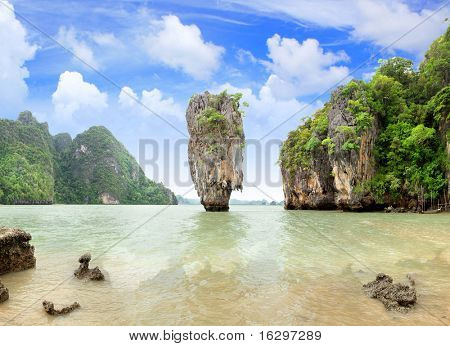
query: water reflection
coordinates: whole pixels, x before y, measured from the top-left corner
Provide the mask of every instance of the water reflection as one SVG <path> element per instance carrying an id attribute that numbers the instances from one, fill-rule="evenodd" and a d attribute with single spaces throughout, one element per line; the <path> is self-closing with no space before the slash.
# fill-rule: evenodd
<path id="1" fill-rule="evenodd" d="M 142 323 L 159 324 L 242 324 L 243 320 L 240 316 L 239 300 L 244 298 L 246 291 L 239 278 L 239 274 L 243 272 L 245 264 L 240 249 L 240 243 L 245 237 L 249 226 L 240 216 L 232 213 L 213 213 L 197 212 L 186 221 L 189 227 L 185 227 L 180 236 L 184 242 L 183 252 L 178 261 L 151 279 L 141 282 L 137 294 L 137 300 L 146 302 L 148 310 L 152 311 L 151 318 L 141 320 Z"/>

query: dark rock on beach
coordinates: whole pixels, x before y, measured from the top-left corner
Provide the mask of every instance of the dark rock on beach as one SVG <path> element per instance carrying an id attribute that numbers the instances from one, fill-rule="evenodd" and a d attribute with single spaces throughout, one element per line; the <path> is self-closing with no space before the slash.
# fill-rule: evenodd
<path id="1" fill-rule="evenodd" d="M 77 302 L 74 303 L 68 306 L 61 309 L 55 309 L 54 304 L 53 302 L 48 301 L 44 301 L 43 304 L 44 310 L 45 310 L 47 314 L 54 316 L 63 315 L 70 313 L 75 310 L 81 307 L 79 303 Z"/>
<path id="2" fill-rule="evenodd" d="M 7 288 L 0 282 L 0 303 L 2 303 L 9 299 L 9 292 Z"/>
<path id="3" fill-rule="evenodd" d="M 74 272 L 75 277 L 79 279 L 87 279 L 91 280 L 98 281 L 104 280 L 104 276 L 103 274 L 98 267 L 92 268 L 94 269 L 89 269 L 89 264 L 91 260 L 91 254 L 87 253 L 83 255 L 79 258 L 80 267 Z"/>
<path id="4" fill-rule="evenodd" d="M 34 254 L 34 247 L 28 243 L 33 238 L 30 234 L 22 230 L 15 228 L 10 228 L 0 227 L 0 275 L 5 273 L 21 271 L 35 267 L 36 261 Z"/>
<path id="5" fill-rule="evenodd" d="M 392 278 L 385 274 L 381 273 L 377 275 L 375 280 L 364 285 L 363 288 L 369 297 L 380 300 L 384 305 L 387 310 L 394 310 L 402 312 L 406 312 L 412 308 L 416 304 L 417 298 L 415 288 L 411 288 L 410 286 L 398 283 L 394 284 Z"/>

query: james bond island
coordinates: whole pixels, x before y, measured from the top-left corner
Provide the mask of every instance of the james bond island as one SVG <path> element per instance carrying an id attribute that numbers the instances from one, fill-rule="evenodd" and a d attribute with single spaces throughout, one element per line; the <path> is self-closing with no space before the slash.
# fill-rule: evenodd
<path id="1" fill-rule="evenodd" d="M 206 211 L 228 211 L 230 195 L 233 190 L 242 190 L 243 176 L 242 166 L 243 162 L 243 152 L 245 140 L 242 117 L 243 113 L 240 107 L 241 94 L 228 95 L 226 91 L 214 96 L 208 92 L 198 95 L 194 95 L 191 99 L 185 115 L 190 136 L 188 151 L 191 176 L 198 194 Z"/>

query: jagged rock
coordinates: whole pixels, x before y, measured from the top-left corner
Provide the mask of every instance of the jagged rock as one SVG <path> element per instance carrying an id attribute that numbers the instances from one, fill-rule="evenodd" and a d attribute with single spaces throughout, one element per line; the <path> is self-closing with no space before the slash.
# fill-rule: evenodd
<path id="1" fill-rule="evenodd" d="M 30 234 L 22 230 L 15 228 L 10 228 L 0 227 L 0 275 L 5 273 L 21 271 L 35 267 L 36 261 L 34 254 L 34 247 L 28 243 L 33 238 Z"/>
<path id="2" fill-rule="evenodd" d="M 330 175 L 331 167 L 326 150 L 321 148 L 315 153 L 314 159 L 311 164 L 311 169 L 302 169 L 300 166 L 292 177 L 288 170 L 282 168 L 283 187 L 285 198 L 285 209 L 335 209 L 333 177 Z"/>
<path id="3" fill-rule="evenodd" d="M 103 274 L 98 267 L 92 268 L 94 269 L 89 269 L 89 264 L 91 260 L 91 254 L 87 253 L 83 255 L 79 258 L 80 267 L 74 272 L 75 277 L 79 279 L 87 279 L 91 280 L 98 281 L 104 280 L 104 276 Z"/>
<path id="4" fill-rule="evenodd" d="M 360 135 L 359 150 L 345 150 L 344 145 L 348 139 L 348 135 L 340 129 L 345 128 L 352 129 L 355 133 L 356 125 L 356 119 L 349 111 L 347 107 L 350 100 L 356 97 L 354 93 L 347 95 L 342 92 L 343 88 L 339 88 L 333 93 L 331 101 L 332 106 L 328 114 L 328 122 L 329 120 L 328 132 L 335 145 L 334 151 L 330 155 L 330 163 L 332 167 L 332 175 L 334 179 L 335 195 L 335 203 L 339 208 L 353 210 L 358 210 L 371 209 L 376 201 L 370 197 L 355 190 L 357 186 L 373 178 L 375 171 L 374 145 L 379 131 L 378 121 L 375 118 L 371 127 Z"/>
<path id="5" fill-rule="evenodd" d="M 384 305 L 387 310 L 394 310 L 402 312 L 406 312 L 414 306 L 417 300 L 416 291 L 414 288 L 399 283 L 393 284 L 393 279 L 385 274 L 381 273 L 377 275 L 376 280 L 363 285 L 363 288 L 369 297 L 380 300 Z"/>
<path id="6" fill-rule="evenodd" d="M 324 209 L 369 210 L 375 208 L 375 199 L 357 187 L 372 178 L 375 172 L 374 161 L 374 145 L 378 130 L 378 122 L 375 118 L 371 127 L 360 134 L 358 148 L 350 151 L 345 145 L 356 130 L 356 122 L 355 118 L 348 109 L 348 102 L 356 96 L 351 93 L 345 93 L 341 87 L 333 92 L 331 100 L 323 110 L 326 114 L 325 119 L 328 124 L 324 134 L 314 133 L 318 141 L 328 140 L 333 149 L 329 150 L 325 145 L 319 145 L 310 152 L 310 165 L 296 167 L 295 170 L 289 169 L 281 156 L 281 167 L 286 209 Z M 352 92 L 363 92 L 362 90 Z"/>
<path id="7" fill-rule="evenodd" d="M 7 300 L 9 299 L 9 292 L 7 288 L 0 282 L 0 303 L 2 303 Z"/>
<path id="8" fill-rule="evenodd" d="M 79 303 L 78 302 L 74 302 L 74 303 L 68 306 L 61 309 L 55 309 L 54 304 L 53 302 L 47 301 L 43 301 L 43 307 L 47 314 L 55 316 L 68 314 L 77 309 L 81 307 Z"/>
<path id="9" fill-rule="evenodd" d="M 239 102 L 231 95 L 224 93 L 213 95 L 206 92 L 199 95 L 194 95 L 191 99 L 186 114 L 186 118 L 190 137 L 188 149 L 191 176 L 198 194 L 204 207 L 208 211 L 228 211 L 230 195 L 233 190 L 242 190 L 243 174 L 242 170 L 244 138 L 242 116 L 239 110 Z"/>

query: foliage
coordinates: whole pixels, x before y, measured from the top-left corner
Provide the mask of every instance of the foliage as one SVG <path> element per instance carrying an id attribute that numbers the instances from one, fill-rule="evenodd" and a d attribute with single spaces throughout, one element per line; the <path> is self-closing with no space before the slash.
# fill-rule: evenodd
<path id="1" fill-rule="evenodd" d="M 305 145 L 305 150 L 310 152 L 317 148 L 321 143 L 321 140 L 315 136 L 313 136 L 315 135 L 311 136 Z"/>
<path id="2" fill-rule="evenodd" d="M 425 55 L 425 59 L 420 65 L 419 71 L 420 75 L 419 82 L 425 99 L 427 100 L 437 93 L 443 88 L 450 84 L 450 27 L 448 27 L 446 33 L 433 42 Z"/>
<path id="3" fill-rule="evenodd" d="M 311 157 L 310 153 L 306 149 L 306 144 L 311 139 L 312 132 L 308 124 L 304 124 L 299 126 L 296 130 L 292 131 L 288 134 L 288 137 L 281 147 L 280 156 L 280 160 L 282 167 L 286 169 L 291 172 L 296 171 L 300 167 L 304 168 L 309 167 L 311 161 Z"/>
<path id="4" fill-rule="evenodd" d="M 415 79 L 417 72 L 413 68 L 413 61 L 400 57 L 395 57 L 387 60 L 381 59 L 379 61 L 379 66 L 377 70 L 377 74 L 386 76 L 391 78 L 403 85 L 403 86 L 408 87 Z"/>
<path id="5" fill-rule="evenodd" d="M 209 131 L 218 131 L 219 133 L 226 129 L 226 121 L 225 116 L 216 109 L 212 107 L 207 107 L 201 114 L 197 119 L 200 126 L 206 126 Z"/>
<path id="6" fill-rule="evenodd" d="M 54 191 L 54 180 L 53 149 L 51 136 L 48 133 L 47 125 L 38 123 L 29 112 L 22 112 L 19 117 L 20 121 L 0 120 L 0 192 L 0 204 L 11 204 L 17 202 L 48 201 L 53 201 Z"/>
<path id="7" fill-rule="evenodd" d="M 70 150 L 63 152 L 61 156 L 61 175 L 57 181 L 57 201 L 64 203 L 101 203 L 100 197 L 103 193 L 107 193 L 118 200 L 123 204 L 172 204 L 173 195 L 167 188 L 146 178 L 144 173 L 135 160 L 121 143 L 117 141 L 107 129 L 101 126 L 95 126 L 77 136 L 72 143 Z"/>
<path id="8" fill-rule="evenodd" d="M 334 153 L 335 147 L 336 145 L 330 137 L 328 137 L 321 141 L 321 143 L 322 145 L 327 147 L 328 154 L 330 154 L 330 155 Z"/>
<path id="9" fill-rule="evenodd" d="M 448 138 L 450 99 L 450 28 L 445 34 L 433 42 L 420 66 L 419 71 L 415 71 L 412 62 L 406 59 L 397 57 L 387 60 L 381 60 L 380 65 L 371 81 L 367 83 L 354 80 L 341 88 L 339 94 L 342 100 L 332 100 L 332 102 L 346 101 L 346 111 L 353 115 L 354 123 L 350 126 L 337 126 L 334 133 L 328 133 L 327 106 L 289 134 L 281 149 L 280 158 L 281 166 L 291 172 L 309 167 L 315 150 L 319 147 L 326 148 L 330 156 L 336 153 L 336 143 L 343 142 L 339 149 L 344 151 L 359 150 L 359 143 L 368 130 L 376 129 L 375 156 L 376 174 L 372 180 L 358 183 L 358 191 L 370 192 L 382 203 L 386 198 L 395 199 L 406 195 L 417 196 L 423 190 L 427 198 L 437 196 L 444 191 L 448 183 L 446 176 L 449 159 L 446 149 Z"/>
<path id="10" fill-rule="evenodd" d="M 299 126 L 296 130 L 290 132 L 287 140 L 282 144 L 280 155 L 280 161 L 282 166 L 290 171 L 295 171 L 297 167 L 301 167 L 305 168 L 310 166 L 311 160 L 311 152 L 319 148 L 325 138 L 328 128 L 328 112 L 331 105 L 330 103 L 326 103 L 323 108 L 319 109 L 311 118 L 306 119 L 304 124 Z"/>
<path id="11" fill-rule="evenodd" d="M 52 138 L 48 131 L 47 125 L 38 123 L 29 112 L 22 112 L 18 121 L 0 120 L 0 204 L 11 204 L 19 201 L 31 203 L 36 202 L 77 203 L 101 203 L 100 195 L 106 192 L 124 204 L 172 204 L 176 201 L 171 191 L 162 185 L 149 180 L 134 159 L 105 127 L 94 127 L 80 135 L 73 141 L 68 134 L 61 134 Z M 80 150 L 83 146 L 86 150 Z"/>
<path id="12" fill-rule="evenodd" d="M 450 120 L 449 116 L 450 110 L 450 86 L 445 87 L 430 99 L 426 106 L 427 110 L 433 116 L 433 120 L 438 123 L 442 120 L 446 121 Z"/>

